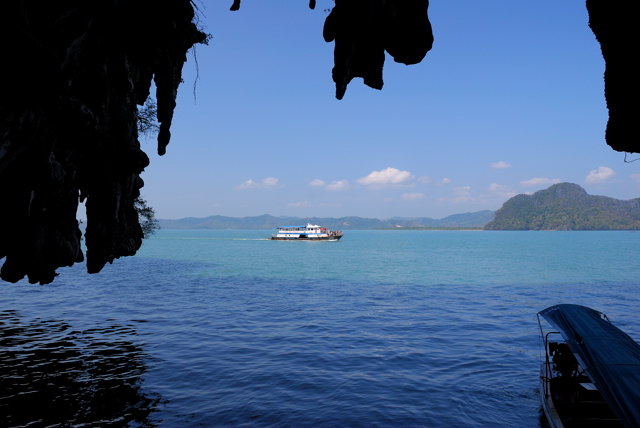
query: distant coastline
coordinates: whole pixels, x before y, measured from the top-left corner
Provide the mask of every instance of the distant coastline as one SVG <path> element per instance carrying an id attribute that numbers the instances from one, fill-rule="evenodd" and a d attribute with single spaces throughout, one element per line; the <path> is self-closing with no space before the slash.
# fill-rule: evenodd
<path id="1" fill-rule="evenodd" d="M 407 231 L 427 231 L 432 230 L 436 231 L 440 230 L 449 231 L 449 230 L 453 231 L 457 230 L 464 231 L 480 231 L 484 230 L 484 227 L 446 227 L 404 227 L 384 228 L 380 229 L 383 230 Z"/>
<path id="2" fill-rule="evenodd" d="M 396 217 L 385 220 L 353 216 L 336 218 L 310 217 L 284 217 L 272 216 L 267 214 L 259 216 L 247 217 L 239 217 L 213 216 L 201 218 L 192 217 L 174 220 L 162 219 L 158 220 L 160 227 L 167 229 L 271 229 L 284 224 L 318 224 L 332 229 L 369 230 L 374 229 L 397 230 L 481 230 L 494 216 L 494 212 L 489 210 L 451 215 L 441 219 L 424 218 L 406 218 Z"/>
<path id="3" fill-rule="evenodd" d="M 640 230 L 640 198 L 625 201 L 607 197 L 590 195 L 579 185 L 571 183 L 560 183 L 531 194 L 522 194 L 509 198 L 498 211 L 485 210 L 452 215 L 439 219 L 424 217 L 395 217 L 385 220 L 353 216 L 336 218 L 326 217 L 292 217 L 265 215 L 250 217 L 229 217 L 216 215 L 203 218 L 192 217 L 174 220 L 158 219 L 161 228 L 170 229 L 272 229 L 280 225 L 312 223 L 339 230 L 559 230 Z"/>

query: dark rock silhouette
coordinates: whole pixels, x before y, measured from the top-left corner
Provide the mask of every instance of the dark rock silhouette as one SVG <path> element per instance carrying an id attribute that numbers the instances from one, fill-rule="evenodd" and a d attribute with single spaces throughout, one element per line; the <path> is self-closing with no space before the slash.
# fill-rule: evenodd
<path id="1" fill-rule="evenodd" d="M 354 0 L 336 0 L 335 5 L 325 22 L 323 33 L 326 42 L 335 41 L 333 79 L 336 84 L 336 98 L 342 99 L 346 91 L 348 83 L 355 77 L 362 77 L 366 85 L 376 89 L 382 89 L 383 83 L 382 74 L 386 51 L 398 62 L 409 65 L 419 63 L 431 48 L 433 43 L 432 29 L 428 16 L 428 0 L 406 0 L 384 1 Z"/>
<path id="2" fill-rule="evenodd" d="M 145 103 L 153 80 L 157 86 L 158 152 L 164 154 L 170 138 L 170 127 L 185 54 L 194 44 L 205 42 L 206 36 L 193 24 L 194 10 L 189 0 L 90 1 L 60 0 L 48 2 L 10 0 L 0 4 L 1 50 L 5 59 L 0 106 L 0 258 L 6 257 L 0 276 L 3 280 L 15 282 L 27 275 L 30 282 L 48 283 L 54 279 L 56 268 L 82 261 L 81 236 L 76 216 L 79 201 L 86 201 L 87 218 L 86 237 L 88 272 L 94 273 L 116 258 L 135 254 L 143 237 L 134 203 L 143 184 L 140 174 L 149 162 L 137 139 L 137 106 Z"/>
<path id="3" fill-rule="evenodd" d="M 335 0 L 335 5 L 324 23 L 323 36 L 326 42 L 335 42 L 334 57 L 333 79 L 336 84 L 336 98 L 342 99 L 346 91 L 348 83 L 355 77 L 363 78 L 365 84 L 375 89 L 382 89 L 383 85 L 382 73 L 385 57 L 385 51 L 391 55 L 395 61 L 409 65 L 419 63 L 434 44 L 432 30 L 428 15 L 429 0 Z M 230 10 L 235 11 L 240 9 L 241 0 L 234 0 Z M 314 9 L 316 5 L 316 0 L 309 0 L 309 8 Z"/>
<path id="4" fill-rule="evenodd" d="M 240 9 L 241 1 L 242 0 L 233 0 L 233 3 L 231 7 L 230 8 L 231 11 L 236 11 Z M 316 0 L 309 0 L 309 7 L 310 9 L 314 9 L 316 4 Z"/>
<path id="5" fill-rule="evenodd" d="M 137 108 L 148 98 L 152 80 L 157 87 L 158 153 L 164 154 L 170 139 L 170 128 L 186 52 L 196 43 L 206 43 L 207 36 L 194 25 L 194 6 L 191 0 L 60 0 L 45 2 L 33 0 L 8 0 L 0 2 L 0 50 L 4 58 L 0 104 L 0 259 L 6 258 L 0 272 L 2 280 L 16 282 L 27 276 L 30 282 L 49 283 L 55 278 L 57 268 L 82 261 L 81 236 L 76 216 L 79 201 L 86 201 L 87 219 L 86 237 L 88 271 L 93 274 L 118 257 L 136 254 L 143 236 L 134 203 L 143 184 L 140 174 L 150 161 L 139 145 L 136 126 Z M 337 98 L 342 98 L 351 79 L 362 76 L 366 85 L 379 89 L 383 86 L 382 73 L 386 50 L 398 63 L 413 64 L 420 62 L 431 48 L 434 39 L 427 13 L 428 0 L 338 0 L 326 20 L 323 33 L 325 40 L 335 42 L 333 75 Z M 633 118 L 637 117 L 638 79 L 633 73 L 634 51 L 638 36 L 632 21 L 635 15 L 618 2 L 587 0 L 589 23 L 601 46 L 606 65 L 605 94 L 609 111 L 606 140 L 614 150 L 640 153 L 640 141 L 634 135 Z M 231 9 L 239 10 L 241 0 L 234 0 Z"/>
<path id="6" fill-rule="evenodd" d="M 640 83 L 637 72 L 636 57 L 637 47 L 640 42 L 640 33 L 637 28 L 637 14 L 628 9 L 627 3 L 621 2 L 608 2 L 596 0 L 587 0 L 586 4 L 589 16 L 589 25 L 600 44 L 606 66 L 604 75 L 605 95 L 609 116 L 606 131 L 606 143 L 617 151 L 633 153 L 640 153 L 640 140 L 637 129 L 637 122 L 640 115 L 640 109 L 638 102 L 640 95 Z"/>

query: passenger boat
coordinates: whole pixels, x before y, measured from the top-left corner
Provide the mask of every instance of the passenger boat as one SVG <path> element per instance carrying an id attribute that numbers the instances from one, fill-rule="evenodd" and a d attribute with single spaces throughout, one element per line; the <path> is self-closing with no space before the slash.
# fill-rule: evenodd
<path id="1" fill-rule="evenodd" d="M 545 351 L 545 360 L 542 364 L 540 378 L 540 396 L 543 410 L 547 424 L 552 427 L 640 427 L 640 345 L 624 332 L 612 324 L 603 313 L 584 306 L 569 304 L 550 306 L 538 313 L 538 321 Z M 555 331 L 544 330 L 540 318 L 545 320 Z"/>
<path id="2" fill-rule="evenodd" d="M 307 224 L 306 226 L 300 226 L 296 225 L 290 226 L 281 226 L 277 227 L 277 232 L 272 235 L 271 239 L 276 240 L 307 240 L 336 241 L 340 239 L 343 235 L 341 231 L 337 230 L 334 231 L 318 225 Z"/>

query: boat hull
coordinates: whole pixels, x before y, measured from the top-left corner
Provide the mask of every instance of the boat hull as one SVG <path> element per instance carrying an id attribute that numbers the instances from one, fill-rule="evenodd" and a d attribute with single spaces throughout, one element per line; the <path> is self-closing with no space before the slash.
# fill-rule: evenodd
<path id="1" fill-rule="evenodd" d="M 292 241 L 336 241 L 340 240 L 342 236 L 332 237 L 308 237 L 304 238 L 296 237 L 277 237 L 273 236 L 275 237 L 271 237 L 271 240 Z"/>
<path id="2" fill-rule="evenodd" d="M 563 304 L 550 307 L 538 313 L 539 324 L 546 359 L 541 367 L 540 380 L 540 398 L 547 424 L 552 427 L 576 428 L 580 427 L 615 428 L 629 426 L 640 426 L 640 377 L 640 345 L 624 332 L 612 324 L 604 314 L 584 306 L 568 304 Z M 541 318 L 545 319 L 552 329 L 542 327 Z"/>
<path id="3" fill-rule="evenodd" d="M 550 390 L 550 386 L 549 382 L 550 380 L 547 363 L 543 363 L 541 366 L 540 375 L 540 401 L 545 418 L 546 426 L 550 428 L 563 428 L 564 426 L 561 418 L 556 409 L 555 404 Z"/>
<path id="4" fill-rule="evenodd" d="M 318 225 L 309 224 L 305 226 L 301 225 L 279 226 L 277 233 L 273 234 L 271 238 L 273 240 L 288 240 L 311 241 L 338 241 L 342 236 L 342 231 L 334 231 Z"/>

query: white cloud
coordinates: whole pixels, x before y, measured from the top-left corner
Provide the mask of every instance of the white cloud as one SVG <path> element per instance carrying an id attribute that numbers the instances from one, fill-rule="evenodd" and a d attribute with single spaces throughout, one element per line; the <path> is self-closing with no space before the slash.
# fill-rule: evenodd
<path id="1" fill-rule="evenodd" d="M 241 190 L 248 189 L 267 188 L 271 188 L 277 185 L 279 181 L 276 177 L 268 177 L 263 179 L 259 182 L 254 181 L 253 179 L 249 179 L 244 182 L 236 187 L 236 188 Z"/>
<path id="2" fill-rule="evenodd" d="M 504 161 L 499 161 L 497 162 L 493 163 L 489 166 L 492 168 L 497 169 L 506 169 L 511 167 L 512 166 L 508 163 Z"/>
<path id="3" fill-rule="evenodd" d="M 327 183 L 323 180 L 319 179 L 315 179 L 309 183 L 310 186 L 317 187 L 321 187 L 328 191 L 340 191 L 349 189 L 349 184 L 347 180 L 337 180 L 330 182 L 332 183 Z"/>
<path id="4" fill-rule="evenodd" d="M 636 184 L 640 186 L 640 174 L 631 174 L 630 177 Z"/>
<path id="5" fill-rule="evenodd" d="M 348 189 L 348 181 L 346 180 L 337 180 L 339 181 L 334 181 L 330 183 L 325 186 L 325 189 L 329 191 L 340 191 Z"/>
<path id="6" fill-rule="evenodd" d="M 451 179 L 450 179 L 446 177 L 441 180 L 441 184 L 447 184 L 451 183 Z"/>
<path id="7" fill-rule="evenodd" d="M 535 177 L 528 180 L 521 181 L 520 184 L 525 187 L 547 186 L 559 183 L 562 181 L 556 178 L 555 179 L 544 177 Z"/>
<path id="8" fill-rule="evenodd" d="M 277 185 L 279 181 L 277 178 L 273 177 L 267 177 L 261 181 L 261 184 L 266 187 L 272 187 Z"/>
<path id="9" fill-rule="evenodd" d="M 251 179 L 249 179 L 244 182 L 236 187 L 238 189 L 245 189 L 254 188 L 258 186 L 258 183 Z"/>
<path id="10" fill-rule="evenodd" d="M 423 199 L 425 196 L 425 194 L 421 193 L 404 193 L 402 196 L 403 199 L 408 200 L 414 200 Z"/>
<path id="11" fill-rule="evenodd" d="M 503 185 L 496 183 L 491 183 L 488 187 L 488 189 L 492 192 L 498 192 L 507 190 L 509 187 L 505 185 Z"/>
<path id="12" fill-rule="evenodd" d="M 456 203 L 467 202 L 473 200 L 473 198 L 471 195 L 471 186 L 459 186 L 461 187 L 456 187 L 452 190 L 454 190 L 454 195 L 453 202 Z"/>
<path id="13" fill-rule="evenodd" d="M 489 191 L 494 194 L 501 196 L 510 198 L 511 197 L 515 196 L 517 193 L 512 189 L 509 186 L 496 183 L 491 183 L 488 188 Z"/>
<path id="14" fill-rule="evenodd" d="M 593 184 L 606 182 L 609 179 L 615 175 L 615 171 L 608 167 L 604 166 L 600 166 L 595 170 L 591 170 L 585 179 L 585 182 L 589 184 Z"/>
<path id="15" fill-rule="evenodd" d="M 412 174 L 407 171 L 401 171 L 395 168 L 390 167 L 379 171 L 374 171 L 365 177 L 358 179 L 357 182 L 364 185 L 380 186 L 401 184 L 405 183 L 413 178 Z"/>
<path id="16" fill-rule="evenodd" d="M 301 208 L 308 207 L 309 205 L 308 201 L 298 201 L 296 202 L 291 202 L 287 203 L 287 206 L 295 208 Z"/>
<path id="17" fill-rule="evenodd" d="M 417 181 L 421 183 L 431 183 L 432 181 L 432 179 L 430 177 L 426 176 L 420 176 L 422 177 L 418 177 Z"/>

